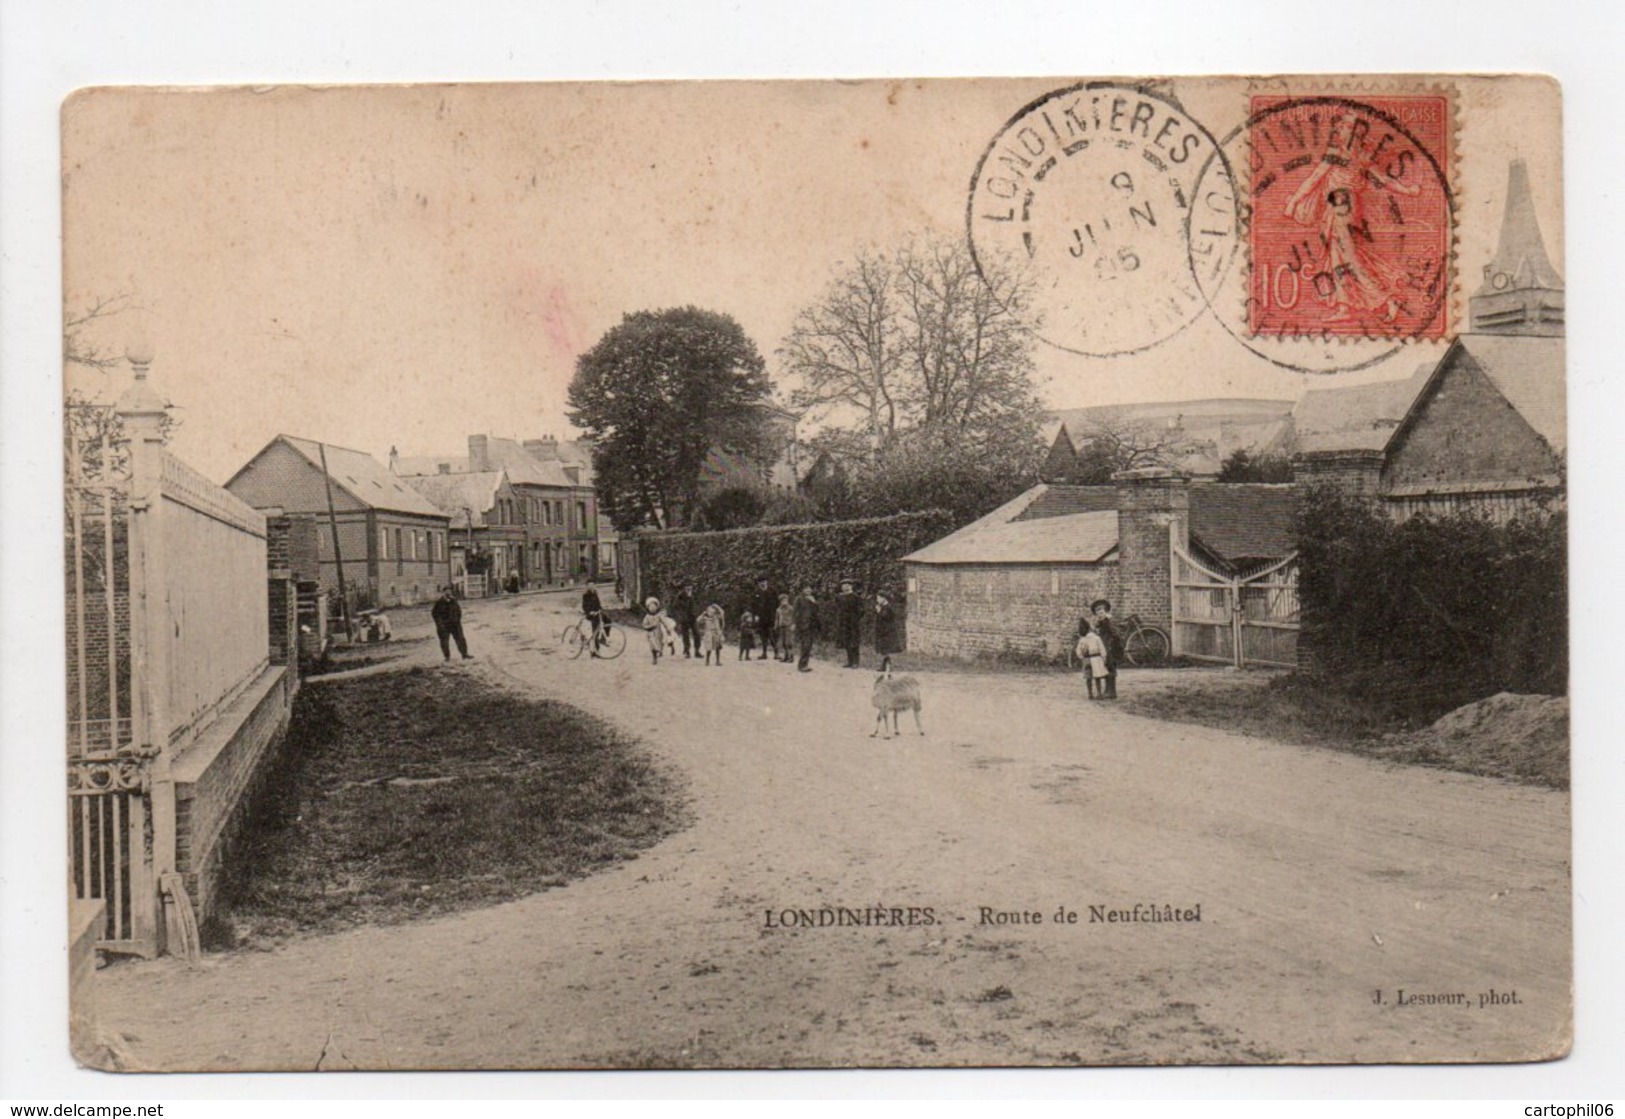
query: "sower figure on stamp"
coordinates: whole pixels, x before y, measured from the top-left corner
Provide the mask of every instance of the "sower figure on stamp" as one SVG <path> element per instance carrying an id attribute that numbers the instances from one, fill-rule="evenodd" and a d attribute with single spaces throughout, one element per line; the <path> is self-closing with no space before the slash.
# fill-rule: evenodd
<path id="1" fill-rule="evenodd" d="M 1104 646 L 1104 676 L 1097 685 L 1100 690 L 1098 698 L 1112 700 L 1118 698 L 1116 688 L 1118 667 L 1123 657 L 1123 640 L 1111 617 L 1111 603 L 1105 599 L 1097 599 L 1091 605 L 1094 631 Z M 1082 624 L 1088 624 L 1088 618 Z"/>
<path id="2" fill-rule="evenodd" d="M 854 592 L 854 583 L 850 580 L 843 580 L 840 585 L 840 592 L 836 601 L 836 619 L 837 641 L 846 654 L 846 668 L 859 668 L 859 648 L 863 608 L 861 598 Z"/>
<path id="3" fill-rule="evenodd" d="M 431 613 L 444 660 L 450 662 L 450 645 L 454 640 L 462 659 L 471 659 L 462 627 L 462 614 L 460 604 L 455 597 L 451 586 L 445 586 L 432 608 Z"/>

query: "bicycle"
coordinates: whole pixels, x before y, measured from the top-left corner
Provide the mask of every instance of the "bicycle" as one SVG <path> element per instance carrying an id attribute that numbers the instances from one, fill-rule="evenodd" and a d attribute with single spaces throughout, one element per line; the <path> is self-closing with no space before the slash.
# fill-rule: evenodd
<path id="1" fill-rule="evenodd" d="M 561 635 L 561 646 L 570 659 L 576 659 L 591 648 L 599 659 L 615 659 L 624 652 L 627 638 L 624 630 L 614 625 L 607 616 L 602 619 L 596 632 L 591 618 L 585 616 L 566 626 Z"/>
<path id="2" fill-rule="evenodd" d="M 1124 658 L 1131 665 L 1138 667 L 1156 667 L 1166 662 L 1172 649 L 1168 634 L 1159 628 L 1144 625 L 1138 615 L 1130 615 L 1125 621 L 1125 628 L 1122 636 Z"/>

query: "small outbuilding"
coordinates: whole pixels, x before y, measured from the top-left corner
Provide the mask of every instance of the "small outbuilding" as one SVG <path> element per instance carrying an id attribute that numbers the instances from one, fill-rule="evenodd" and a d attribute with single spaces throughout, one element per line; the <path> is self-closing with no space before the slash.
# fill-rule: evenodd
<path id="1" fill-rule="evenodd" d="M 1111 486 L 1039 485 L 975 522 L 903 558 L 908 584 L 908 645 L 911 650 L 956 657 L 1011 654 L 1052 659 L 1064 656 L 1076 637 L 1077 621 L 1099 597 L 1112 601 L 1119 619 L 1135 614 L 1180 640 L 1212 637 L 1206 616 L 1176 619 L 1175 584 L 1182 569 L 1201 572 L 1207 599 L 1241 597 L 1240 586 L 1254 573 L 1270 569 L 1293 554 L 1292 521 L 1300 498 L 1297 486 L 1195 482 L 1169 470 L 1154 468 L 1122 473 Z"/>

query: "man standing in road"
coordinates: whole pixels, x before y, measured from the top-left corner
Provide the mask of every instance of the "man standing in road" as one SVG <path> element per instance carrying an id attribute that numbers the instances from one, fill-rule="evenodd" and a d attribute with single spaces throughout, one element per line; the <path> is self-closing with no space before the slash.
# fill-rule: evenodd
<path id="1" fill-rule="evenodd" d="M 765 576 L 758 579 L 756 599 L 753 610 L 759 621 L 760 659 L 767 659 L 770 645 L 777 654 L 778 637 L 775 627 L 775 621 L 778 604 L 778 596 L 771 588 L 769 579 Z"/>
<path id="2" fill-rule="evenodd" d="M 681 637 L 685 659 L 690 658 L 692 649 L 692 656 L 700 653 L 699 637 L 696 627 L 698 612 L 692 584 L 685 584 L 674 598 L 670 615 Z"/>
<path id="3" fill-rule="evenodd" d="M 862 623 L 863 606 L 861 598 L 856 594 L 852 580 L 842 580 L 836 603 L 837 640 L 846 653 L 846 668 L 859 668 L 859 648 Z"/>
<path id="4" fill-rule="evenodd" d="M 446 586 L 430 611 L 445 663 L 450 661 L 450 644 L 454 640 L 462 659 L 471 659 L 462 627 L 462 614 L 460 604 L 455 597 L 451 586 Z"/>
<path id="5" fill-rule="evenodd" d="M 801 596 L 796 603 L 794 615 L 795 630 L 799 646 L 798 671 L 806 672 L 812 671 L 809 663 L 816 634 L 819 626 L 818 611 L 818 604 L 811 585 L 803 586 Z"/>

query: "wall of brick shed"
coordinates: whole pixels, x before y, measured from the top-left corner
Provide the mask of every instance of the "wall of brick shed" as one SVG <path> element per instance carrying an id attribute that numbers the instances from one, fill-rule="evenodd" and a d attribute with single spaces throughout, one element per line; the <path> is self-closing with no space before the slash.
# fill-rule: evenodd
<path id="1" fill-rule="evenodd" d="M 1293 477 L 1295 482 L 1307 485 L 1330 485 L 1347 497 L 1374 498 L 1380 490 L 1384 452 L 1367 450 L 1340 452 L 1322 452 L 1297 456 L 1293 461 Z"/>
<path id="2" fill-rule="evenodd" d="M 1529 479 L 1553 476 L 1560 470 L 1558 459 L 1539 436 L 1473 362 L 1469 354 L 1458 354 L 1444 371 L 1391 451 L 1382 477 L 1386 486 L 1421 486 L 1505 482 L 1509 490 L 1523 488 Z"/>
<path id="3" fill-rule="evenodd" d="M 1117 594 L 1117 564 L 1109 562 L 1091 565 L 946 565 L 906 564 L 908 582 L 906 644 L 910 651 L 962 659 L 1010 654 L 1061 660 L 1075 641 L 1077 622 L 1094 599 Z"/>

